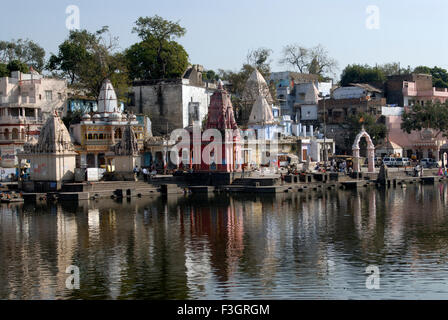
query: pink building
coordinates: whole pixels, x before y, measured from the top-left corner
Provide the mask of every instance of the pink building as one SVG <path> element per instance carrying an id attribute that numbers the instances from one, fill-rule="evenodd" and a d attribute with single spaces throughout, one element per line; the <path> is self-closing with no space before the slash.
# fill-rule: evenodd
<path id="1" fill-rule="evenodd" d="M 386 84 L 387 100 L 387 104 L 395 104 L 402 107 L 412 106 L 418 104 L 423 104 L 427 101 L 437 102 L 438 101 L 444 103 L 448 98 L 448 89 L 444 88 L 437 88 L 433 87 L 432 76 L 427 74 L 413 74 L 409 75 L 398 75 L 389 77 Z"/>
<path id="2" fill-rule="evenodd" d="M 386 116 L 386 125 L 388 129 L 388 140 L 393 143 L 403 148 L 403 156 L 409 158 L 413 155 L 417 156 L 418 159 L 425 158 L 433 158 L 439 161 L 440 156 L 439 156 L 442 145 L 446 143 L 447 139 L 442 136 L 442 134 L 437 135 L 433 130 L 425 129 L 419 132 L 415 131 L 408 134 L 401 129 L 401 115 L 395 116 Z"/>

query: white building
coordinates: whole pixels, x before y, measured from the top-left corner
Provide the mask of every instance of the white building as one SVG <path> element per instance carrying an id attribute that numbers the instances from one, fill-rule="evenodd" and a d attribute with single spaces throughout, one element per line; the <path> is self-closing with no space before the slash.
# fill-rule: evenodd
<path id="1" fill-rule="evenodd" d="M 66 103 L 67 93 L 67 84 L 65 80 L 46 78 L 34 71 L 29 74 L 25 74 L 17 71 L 11 73 L 11 77 L 6 77 L 0 78 L 0 154 L 2 167 L 10 168 L 17 165 L 17 153 L 23 151 L 23 144 L 33 137 L 37 138 L 42 127 L 46 120 L 55 110 L 62 111 Z"/>
<path id="2" fill-rule="evenodd" d="M 162 80 L 135 81 L 132 88 L 130 103 L 127 109 L 135 114 L 145 114 L 151 118 L 153 127 L 153 131 L 155 135 L 161 135 L 176 129 L 188 127 L 195 121 L 202 122 L 208 113 L 208 107 L 210 103 L 210 97 L 217 87 L 213 83 L 202 83 L 202 66 L 195 65 L 189 68 L 182 79 Z"/>

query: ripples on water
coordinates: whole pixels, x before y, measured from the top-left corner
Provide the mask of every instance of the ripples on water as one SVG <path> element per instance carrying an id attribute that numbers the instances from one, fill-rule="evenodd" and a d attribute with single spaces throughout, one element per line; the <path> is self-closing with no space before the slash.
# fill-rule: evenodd
<path id="1" fill-rule="evenodd" d="M 447 185 L 432 186 L 409 185 L 406 189 L 343 191 L 330 191 L 319 194 L 235 195 L 156 198 L 118 202 L 108 200 L 80 203 L 64 203 L 50 206 L 20 205 L 2 205 L 0 212 L 0 299 L 308 299 L 404 299 L 427 298 L 448 299 L 448 253 Z M 81 269 L 81 289 L 72 291 L 65 288 L 66 267 L 74 264 Z M 373 264 L 381 268 L 380 290 L 366 290 L 366 267 Z"/>

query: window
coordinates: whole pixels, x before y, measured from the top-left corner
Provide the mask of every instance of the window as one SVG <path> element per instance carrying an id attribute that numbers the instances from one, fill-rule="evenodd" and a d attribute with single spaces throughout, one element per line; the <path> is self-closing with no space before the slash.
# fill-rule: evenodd
<path id="1" fill-rule="evenodd" d="M 48 91 L 50 90 L 46 91 L 45 90 L 46 101 L 51 101 L 53 100 L 52 95 L 52 91 Z"/>
<path id="2" fill-rule="evenodd" d="M 135 106 L 135 93 L 129 93 L 129 106 Z"/>
<path id="3" fill-rule="evenodd" d="M 62 100 L 62 93 L 58 93 L 58 99 L 61 100 Z"/>
<path id="4" fill-rule="evenodd" d="M 121 139 L 122 137 L 122 133 L 120 128 L 119 128 L 115 131 L 114 138 L 117 139 Z"/>

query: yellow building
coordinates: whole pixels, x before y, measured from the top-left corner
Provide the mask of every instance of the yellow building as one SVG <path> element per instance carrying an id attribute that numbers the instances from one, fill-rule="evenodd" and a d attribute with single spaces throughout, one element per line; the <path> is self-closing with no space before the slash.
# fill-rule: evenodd
<path id="1" fill-rule="evenodd" d="M 82 120 L 79 124 L 72 125 L 70 129 L 75 143 L 75 148 L 79 155 L 77 158 L 77 168 L 104 168 L 112 163 L 106 163 L 106 154 L 111 151 L 111 147 L 121 140 L 124 130 L 127 125 L 131 124 L 139 146 L 139 150 L 143 150 L 144 141 L 146 136 L 150 135 L 151 127 L 149 118 L 142 116 L 138 116 L 132 114 L 126 115 L 119 109 L 116 95 L 113 86 L 109 80 L 105 80 L 102 86 L 98 100 L 98 111 L 92 115 L 88 114 L 83 115 Z"/>

